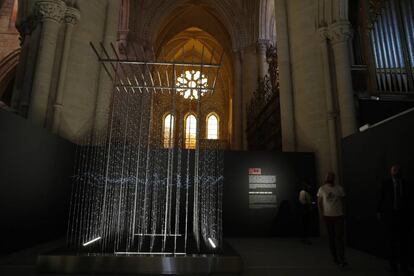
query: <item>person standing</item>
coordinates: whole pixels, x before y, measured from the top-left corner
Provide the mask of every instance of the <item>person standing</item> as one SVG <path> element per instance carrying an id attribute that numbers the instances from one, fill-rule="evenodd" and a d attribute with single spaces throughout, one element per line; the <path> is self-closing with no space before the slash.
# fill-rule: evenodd
<path id="1" fill-rule="evenodd" d="M 302 183 L 302 188 L 299 193 L 300 214 L 301 216 L 303 229 L 302 230 L 302 239 L 303 243 L 307 244 L 311 244 L 311 241 L 309 240 L 310 234 L 311 225 L 312 217 L 312 202 L 311 189 L 310 185 L 305 182 Z"/>
<path id="2" fill-rule="evenodd" d="M 402 272 L 409 274 L 408 259 L 409 234 L 412 217 L 412 204 L 410 198 L 412 195 L 407 182 L 402 177 L 402 172 L 399 165 L 393 165 L 390 170 L 390 177 L 382 183 L 378 205 L 377 215 L 380 220 L 385 225 L 388 238 L 390 252 L 389 259 L 391 272 L 397 272 L 400 264 Z"/>
<path id="3" fill-rule="evenodd" d="M 317 194 L 319 211 L 325 223 L 329 239 L 329 245 L 332 256 L 335 263 L 343 267 L 348 265 L 345 258 L 344 224 L 344 203 L 345 193 L 343 188 L 339 185 L 335 185 L 335 173 L 329 172 L 326 176 L 324 183 L 319 189 Z"/>

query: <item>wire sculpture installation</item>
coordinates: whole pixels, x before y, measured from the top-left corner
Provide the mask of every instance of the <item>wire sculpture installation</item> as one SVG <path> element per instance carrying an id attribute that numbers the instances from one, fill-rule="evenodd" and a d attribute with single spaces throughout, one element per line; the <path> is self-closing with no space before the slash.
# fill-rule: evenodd
<path id="1" fill-rule="evenodd" d="M 184 118 L 183 105 L 200 114 L 202 107 L 201 96 L 214 93 L 223 55 L 219 55 L 219 63 L 213 63 L 214 49 L 208 62 L 203 51 L 197 55 L 193 47 L 191 61 L 166 61 L 147 50 L 130 43 L 127 50 L 121 43 L 118 50 L 113 43 L 108 45 L 91 43 L 91 47 L 113 84 L 109 121 L 105 131 L 93 128 L 78 147 L 68 225 L 68 247 L 82 253 L 139 254 L 183 254 L 216 252 L 222 248 L 223 155 L 217 140 L 200 139 L 200 127 L 197 123 L 195 150 L 184 149 L 184 125 L 178 122 Z M 165 121 L 161 118 L 160 107 L 162 102 L 168 102 L 170 119 L 169 135 L 164 135 Z M 190 79 L 183 81 L 188 74 Z"/>

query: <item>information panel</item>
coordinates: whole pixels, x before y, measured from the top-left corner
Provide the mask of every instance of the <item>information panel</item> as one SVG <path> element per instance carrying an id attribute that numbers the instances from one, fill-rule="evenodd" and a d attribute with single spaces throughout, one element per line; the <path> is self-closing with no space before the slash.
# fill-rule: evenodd
<path id="1" fill-rule="evenodd" d="M 277 185 L 276 182 L 277 180 L 276 175 L 270 175 L 262 174 L 261 168 L 249 168 L 249 209 L 270 208 L 277 208 L 277 200 L 276 189 Z"/>

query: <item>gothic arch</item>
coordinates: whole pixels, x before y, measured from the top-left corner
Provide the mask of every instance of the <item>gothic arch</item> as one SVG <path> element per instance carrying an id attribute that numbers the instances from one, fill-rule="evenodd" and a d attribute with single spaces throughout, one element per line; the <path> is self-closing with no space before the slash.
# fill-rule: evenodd
<path id="1" fill-rule="evenodd" d="M 139 3 L 132 1 L 124 6 L 131 10 L 128 12 L 124 11 L 123 14 L 135 15 L 130 17 L 129 21 L 130 37 L 134 40 L 151 44 L 155 43 L 158 36 L 166 26 L 166 22 L 170 22 L 174 17 L 178 17 L 190 9 L 201 9 L 205 11 L 204 15 L 208 16 L 221 24 L 223 28 L 219 31 L 225 30 L 230 39 L 230 49 L 238 49 L 244 46 L 248 43 L 249 38 L 247 33 L 248 27 L 244 20 L 240 19 L 250 16 L 251 12 L 244 9 L 244 3 L 240 3 L 235 1 L 229 0 L 218 1 L 210 0 L 193 1 L 189 0 L 178 0 L 173 3 L 165 1 L 157 0 L 150 1 L 144 0 Z M 200 25 L 201 28 L 208 31 L 205 25 L 203 26 Z M 184 25 L 182 29 L 186 29 Z"/>
<path id="2" fill-rule="evenodd" d="M 11 100 L 13 88 L 13 85 L 16 74 L 17 64 L 18 66 L 21 50 L 17 49 L 12 52 L 5 57 L 0 61 L 0 101 L 1 101 L 10 106 L 11 104 Z"/>
<path id="3" fill-rule="evenodd" d="M 191 61 L 192 56 L 196 57 L 196 61 L 202 57 L 202 49 L 204 46 L 204 62 L 209 62 L 211 58 L 213 63 L 219 62 L 220 56 L 223 50 L 221 45 L 213 36 L 201 29 L 195 27 L 191 27 L 177 34 L 164 44 L 159 46 L 163 49 L 157 53 L 163 57 L 160 59 L 175 60 L 184 60 Z M 222 131 L 220 137 L 226 140 L 229 131 L 228 125 L 230 116 L 228 108 L 233 91 L 233 71 L 231 58 L 225 55 L 217 82 L 216 91 L 211 95 L 206 95 L 203 99 L 203 109 L 199 115 L 203 119 L 209 112 L 214 111 L 220 115 L 220 128 Z M 200 120 L 200 126 L 204 134 L 205 125 L 204 120 Z M 184 112 L 188 112 L 187 107 L 184 107 Z M 192 51 L 194 45 L 194 54 Z M 212 51 L 213 47 L 216 51 Z"/>

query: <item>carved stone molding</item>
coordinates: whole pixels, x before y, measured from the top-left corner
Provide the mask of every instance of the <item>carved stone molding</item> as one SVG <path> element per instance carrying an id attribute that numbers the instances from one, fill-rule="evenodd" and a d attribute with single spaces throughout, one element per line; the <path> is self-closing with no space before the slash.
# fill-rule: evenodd
<path id="1" fill-rule="evenodd" d="M 318 39 L 321 43 L 325 43 L 326 41 L 326 40 L 330 39 L 329 35 L 329 31 L 327 27 L 322 27 L 317 30 L 317 35 Z"/>
<path id="2" fill-rule="evenodd" d="M 329 38 L 333 45 L 340 43 L 344 43 L 348 41 L 352 38 L 353 34 L 353 31 L 351 25 L 348 21 L 343 21 L 345 22 L 340 22 L 330 25 L 328 34 Z"/>
<path id="3" fill-rule="evenodd" d="M 81 15 L 79 10 L 75 8 L 71 7 L 67 7 L 64 18 L 65 25 L 66 24 L 76 25 L 77 23 L 80 19 Z"/>
<path id="4" fill-rule="evenodd" d="M 36 27 L 37 25 L 37 20 L 32 16 L 30 16 L 25 19 L 25 20 L 20 22 L 16 27 L 20 34 L 20 43 L 22 46 L 26 37 L 26 36 L 30 35 Z"/>
<path id="5" fill-rule="evenodd" d="M 378 16 L 381 14 L 381 10 L 384 8 L 386 0 L 369 0 L 369 15 L 368 22 L 371 27 L 372 27 L 377 20 Z"/>
<path id="6" fill-rule="evenodd" d="M 40 0 L 35 3 L 34 12 L 34 14 L 37 20 L 41 22 L 48 21 L 52 21 L 58 23 L 62 22 L 65 16 L 66 10 L 67 8 L 65 2 L 64 2 L 60 0 Z"/>
<path id="7" fill-rule="evenodd" d="M 341 21 L 348 20 L 349 16 L 349 12 L 348 10 L 350 1 L 366 1 L 364 0 L 334 0 L 336 1 L 330 0 L 314 0 L 315 4 L 315 12 L 316 28 L 326 27 Z"/>
<path id="8" fill-rule="evenodd" d="M 64 0 L 64 1 L 68 7 L 74 7 L 75 6 L 77 1 L 75 0 Z"/>
<path id="9" fill-rule="evenodd" d="M 257 42 L 257 52 L 260 53 L 264 54 L 265 56 L 269 43 L 270 45 L 270 41 L 266 39 L 259 39 Z"/>

